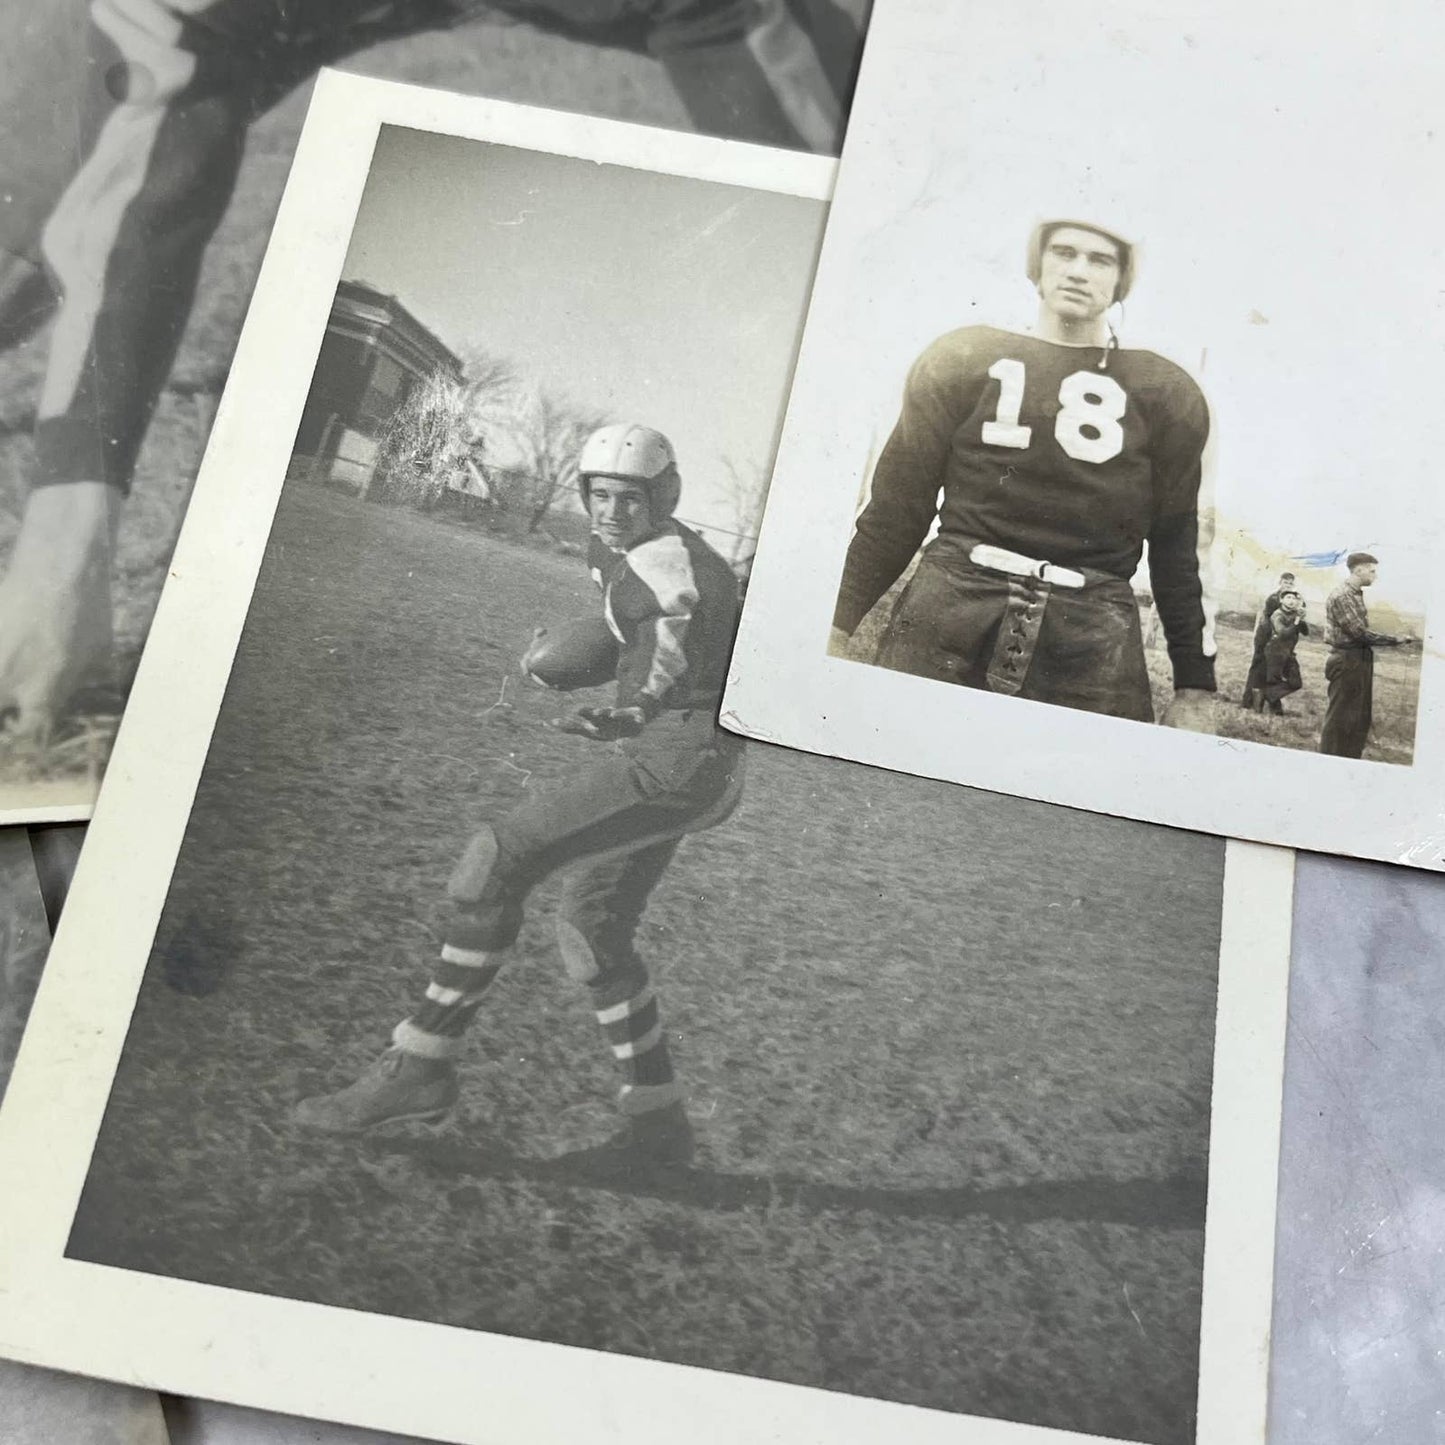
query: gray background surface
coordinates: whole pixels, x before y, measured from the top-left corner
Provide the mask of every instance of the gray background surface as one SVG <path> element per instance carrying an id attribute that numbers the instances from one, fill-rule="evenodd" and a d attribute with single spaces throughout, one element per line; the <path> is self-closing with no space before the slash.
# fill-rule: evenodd
<path id="1" fill-rule="evenodd" d="M 1439 1124 L 1445 1072 L 1445 881 L 1405 870 L 1301 854 L 1297 876 L 1278 1233 L 1270 1445 L 1411 1445 L 1440 1439 L 1445 1429 L 1445 1140 Z"/>

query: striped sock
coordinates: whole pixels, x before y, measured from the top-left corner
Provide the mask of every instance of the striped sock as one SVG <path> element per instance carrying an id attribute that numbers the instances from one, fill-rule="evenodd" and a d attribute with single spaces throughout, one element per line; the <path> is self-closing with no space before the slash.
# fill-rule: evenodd
<path id="1" fill-rule="evenodd" d="M 420 1007 L 393 1030 L 393 1044 L 403 1052 L 435 1059 L 453 1059 L 462 1052 L 463 1036 L 502 967 L 501 955 L 467 949 L 445 944 Z"/>
<path id="2" fill-rule="evenodd" d="M 644 979 L 629 996 L 596 1008 L 598 1022 L 624 1077 L 619 1101 L 623 1112 L 632 1115 L 648 1112 L 682 1100 L 683 1091 L 675 1076 L 667 1044 L 661 1028 L 657 1001 L 648 982 Z"/>

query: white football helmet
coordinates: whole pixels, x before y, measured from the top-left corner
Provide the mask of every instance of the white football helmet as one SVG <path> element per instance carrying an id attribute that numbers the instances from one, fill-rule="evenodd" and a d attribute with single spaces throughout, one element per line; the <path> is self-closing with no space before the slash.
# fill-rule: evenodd
<path id="1" fill-rule="evenodd" d="M 621 423 L 603 427 L 594 432 L 583 445 L 578 461 L 578 484 L 584 506 L 590 506 L 590 482 L 592 477 L 603 476 L 639 482 L 647 488 L 654 519 L 660 520 L 673 514 L 680 500 L 680 480 L 674 451 L 667 437 L 654 429 L 637 424 Z"/>
<path id="2" fill-rule="evenodd" d="M 1114 301 L 1121 302 L 1126 299 L 1136 275 L 1138 260 L 1138 242 L 1122 235 L 1115 227 L 1072 216 L 1043 218 L 1033 227 L 1028 240 L 1026 263 L 1026 273 L 1030 282 L 1037 286 L 1041 278 L 1043 249 L 1049 234 L 1060 227 L 1071 226 L 1088 230 L 1104 236 L 1113 241 L 1120 248 L 1120 270 Z"/>

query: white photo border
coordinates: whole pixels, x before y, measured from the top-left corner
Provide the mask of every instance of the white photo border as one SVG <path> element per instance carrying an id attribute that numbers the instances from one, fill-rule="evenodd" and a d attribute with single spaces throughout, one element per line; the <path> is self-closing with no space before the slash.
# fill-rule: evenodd
<path id="1" fill-rule="evenodd" d="M 0 1177 L 26 1183 L 0 1192 L 0 1356 L 189 1395 L 474 1445 L 571 1445 L 579 1439 L 735 1445 L 784 1439 L 796 1445 L 907 1439 L 926 1445 L 1064 1445 L 1091 1437 L 683 1366 L 265 1296 L 66 1259 L 69 1236 L 251 597 L 380 126 L 389 124 L 826 200 L 835 166 L 829 161 L 326 73 L 321 76 L 215 427 L 0 1122 Z M 1236 1445 L 1263 1438 L 1293 855 L 1281 850 L 1230 844 L 1226 854 L 1204 1292 L 1203 1376 L 1209 1393 L 1198 1445 Z M 1259 1420 L 1259 1433 L 1241 1432 L 1237 1422 Z"/>
<path id="2" fill-rule="evenodd" d="M 87 821 L 92 816 L 98 784 L 82 779 L 73 781 L 48 781 L 0 785 L 0 827 Z"/>

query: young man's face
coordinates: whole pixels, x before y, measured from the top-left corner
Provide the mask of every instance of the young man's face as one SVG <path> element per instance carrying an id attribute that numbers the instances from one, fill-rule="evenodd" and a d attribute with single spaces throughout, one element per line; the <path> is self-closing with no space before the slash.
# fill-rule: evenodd
<path id="1" fill-rule="evenodd" d="M 1362 563 L 1357 565 L 1350 571 L 1359 586 L 1364 587 L 1372 585 L 1376 579 L 1378 568 L 1378 563 Z"/>
<path id="2" fill-rule="evenodd" d="M 1303 599 L 1296 593 L 1286 593 L 1281 596 L 1280 603 L 1281 607 L 1291 613 L 1297 613 L 1303 609 Z"/>
<path id="3" fill-rule="evenodd" d="M 1040 270 L 1039 290 L 1043 305 L 1061 319 L 1074 322 L 1095 320 L 1113 303 L 1120 280 L 1121 260 L 1118 244 L 1107 237 L 1080 227 L 1064 226 L 1052 231 L 1043 245 Z"/>
<path id="4" fill-rule="evenodd" d="M 651 534 L 653 527 L 648 491 L 637 482 L 604 476 L 591 478 L 589 489 L 589 510 L 593 528 L 606 545 L 616 551 L 626 551 Z"/>

